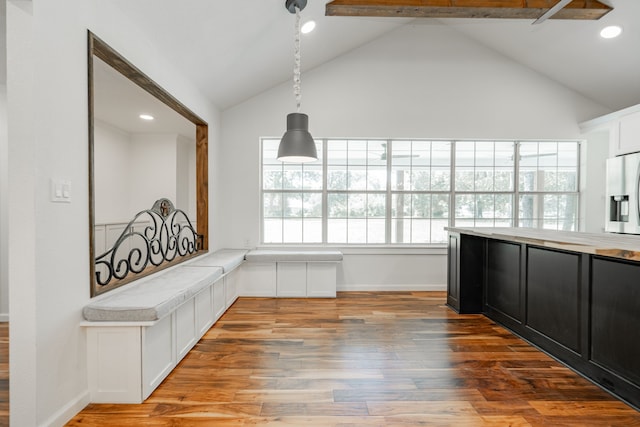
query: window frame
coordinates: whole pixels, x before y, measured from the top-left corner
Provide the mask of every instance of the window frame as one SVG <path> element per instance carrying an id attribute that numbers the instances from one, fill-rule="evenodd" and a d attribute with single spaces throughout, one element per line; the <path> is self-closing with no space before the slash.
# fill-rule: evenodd
<path id="1" fill-rule="evenodd" d="M 392 217 L 394 195 L 401 194 L 410 197 L 414 195 L 448 195 L 448 208 L 447 227 L 480 227 L 476 225 L 456 225 L 456 195 L 508 195 L 512 196 L 510 227 L 520 227 L 520 197 L 525 194 L 543 198 L 547 195 L 575 197 L 575 213 L 573 225 L 574 230 L 579 230 L 581 220 L 580 213 L 581 191 L 580 184 L 582 170 L 581 157 L 582 140 L 572 139 L 476 139 L 404 138 L 315 138 L 321 150 L 322 189 L 264 189 L 264 142 L 280 140 L 274 137 L 260 137 L 260 169 L 259 178 L 260 200 L 259 230 L 261 246 L 307 246 L 356 247 L 433 248 L 446 246 L 446 242 L 410 242 L 394 243 L 392 233 L 395 217 Z M 328 171 L 329 167 L 328 154 L 330 141 L 373 141 L 386 143 L 386 190 L 380 190 L 334 190 L 328 190 Z M 511 191 L 455 190 L 456 162 L 456 143 L 470 141 L 478 143 L 487 142 L 513 142 L 514 157 L 513 170 L 513 187 Z M 416 141 L 443 142 L 450 143 L 449 190 L 398 190 L 392 188 L 392 178 L 393 164 L 392 157 L 394 141 Z M 291 194 L 321 193 L 322 212 L 321 225 L 321 242 L 271 242 L 265 242 L 265 215 L 264 207 L 265 193 Z M 329 209 L 328 200 L 330 194 L 357 194 L 381 194 L 385 195 L 384 243 L 348 242 L 348 236 L 345 242 L 328 242 Z M 520 175 L 520 144 L 525 143 L 571 143 L 575 144 L 576 155 L 575 172 L 575 191 L 521 190 L 519 185 Z M 544 217 L 527 219 L 539 223 L 544 223 Z M 556 215 L 555 219 L 558 223 L 561 219 Z M 434 220 L 432 215 L 428 220 Z"/>

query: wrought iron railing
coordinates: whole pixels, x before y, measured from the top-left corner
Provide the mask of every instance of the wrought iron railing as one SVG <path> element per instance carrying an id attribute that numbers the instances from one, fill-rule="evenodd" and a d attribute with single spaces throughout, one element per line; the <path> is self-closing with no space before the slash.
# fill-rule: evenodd
<path id="1" fill-rule="evenodd" d="M 196 254 L 202 248 L 203 236 L 197 233 L 186 213 L 180 209 L 176 209 L 169 199 L 164 198 L 156 201 L 151 209 L 139 212 L 132 219 L 110 249 L 95 258 L 94 264 L 95 274 L 94 295 L 102 293 L 158 270 L 182 261 Z"/>

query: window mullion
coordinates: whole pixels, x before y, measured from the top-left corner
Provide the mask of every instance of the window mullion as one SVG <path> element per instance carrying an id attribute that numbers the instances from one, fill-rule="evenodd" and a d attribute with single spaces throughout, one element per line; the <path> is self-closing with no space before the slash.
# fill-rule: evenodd
<path id="1" fill-rule="evenodd" d="M 322 227 L 322 235 L 321 239 L 323 244 L 328 244 L 328 139 L 323 139 L 322 142 L 322 186 L 322 221 L 321 219 Z"/>
<path id="2" fill-rule="evenodd" d="M 519 227 L 521 219 L 520 218 L 520 180 L 521 150 L 521 141 L 517 141 L 515 151 L 515 169 L 514 184 L 515 194 L 514 211 L 515 209 L 514 218 L 514 227 Z"/>
<path id="3" fill-rule="evenodd" d="M 449 223 L 448 221 L 450 227 L 455 227 L 455 200 L 456 192 L 455 187 L 456 159 L 456 145 L 457 141 L 451 141 L 450 154 L 450 176 L 449 209 Z"/>
<path id="4" fill-rule="evenodd" d="M 385 214 L 385 243 L 390 245 L 391 241 L 392 215 L 392 198 L 391 191 L 392 157 L 392 153 L 391 140 L 387 140 L 386 151 L 386 166 L 387 176 L 386 191 Z"/>

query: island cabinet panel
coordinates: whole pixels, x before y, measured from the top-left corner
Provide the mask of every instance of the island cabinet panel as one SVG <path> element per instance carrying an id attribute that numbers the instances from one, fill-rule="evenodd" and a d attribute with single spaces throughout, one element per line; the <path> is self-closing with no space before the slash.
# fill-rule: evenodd
<path id="1" fill-rule="evenodd" d="M 521 299 L 521 245 L 497 240 L 488 240 L 487 245 L 486 297 L 486 310 L 490 315 L 495 316 L 501 321 L 514 321 L 519 324 L 523 322 Z"/>
<path id="2" fill-rule="evenodd" d="M 447 304 L 459 313 L 481 313 L 483 309 L 483 293 L 485 250 L 486 239 L 477 237 L 450 233 L 448 248 L 448 271 Z"/>
<path id="3" fill-rule="evenodd" d="M 459 296 L 459 284 L 458 273 L 459 269 L 458 265 L 459 259 L 459 245 L 460 235 L 449 233 L 448 250 L 448 257 L 447 286 L 447 304 L 458 312 L 460 311 Z"/>
<path id="4" fill-rule="evenodd" d="M 640 264 L 593 257 L 592 264 L 591 350 L 591 361 L 608 371 L 633 383 L 636 387 L 640 387 Z M 640 403 L 640 396 L 635 403 Z"/>
<path id="5" fill-rule="evenodd" d="M 449 279 L 448 304 L 463 313 L 465 301 L 484 301 L 480 312 L 514 332 L 622 399 L 640 409 L 640 243 L 636 237 L 545 230 L 485 228 L 462 229 L 449 228 Z M 482 289 L 482 298 L 478 297 L 478 289 Z"/>
<path id="6" fill-rule="evenodd" d="M 533 247 L 527 247 L 526 322 L 527 326 L 575 353 L 580 353 L 580 320 L 581 255 L 576 253 L 570 253 Z"/>

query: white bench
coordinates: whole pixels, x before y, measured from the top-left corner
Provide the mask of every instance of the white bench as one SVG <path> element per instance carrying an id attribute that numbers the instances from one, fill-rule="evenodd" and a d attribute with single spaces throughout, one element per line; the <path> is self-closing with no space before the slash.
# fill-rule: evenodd
<path id="1" fill-rule="evenodd" d="M 246 261 L 243 267 L 243 287 L 242 294 L 246 296 L 273 297 L 321 297 L 334 298 L 336 294 L 336 276 L 338 263 L 342 261 L 343 255 L 340 251 L 328 250 L 253 250 L 245 255 Z"/>
<path id="2" fill-rule="evenodd" d="M 145 400 L 207 331 L 237 299 L 239 295 L 270 297 L 336 297 L 336 265 L 343 259 L 340 251 L 317 251 L 245 250 L 223 249 L 194 259 L 131 283 L 94 299 L 82 310 L 86 321 L 81 324 L 87 329 L 88 378 L 91 403 L 140 403 Z"/>
<path id="3" fill-rule="evenodd" d="M 81 325 L 87 328 L 88 379 L 91 403 L 142 403 L 224 312 L 239 296 L 239 267 L 244 261 L 246 250 L 221 250 L 195 259 L 139 280 L 95 299 L 83 309 L 85 320 Z"/>

